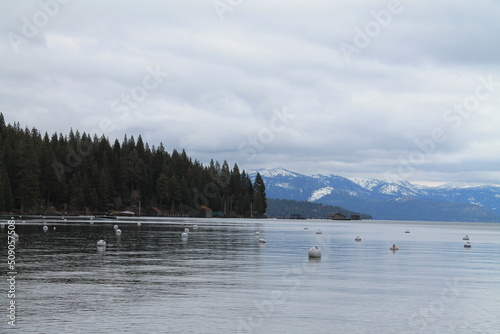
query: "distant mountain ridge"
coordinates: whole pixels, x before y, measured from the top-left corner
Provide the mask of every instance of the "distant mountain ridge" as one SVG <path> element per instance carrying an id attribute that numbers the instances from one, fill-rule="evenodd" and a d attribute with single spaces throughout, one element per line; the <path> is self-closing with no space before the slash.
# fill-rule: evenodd
<path id="1" fill-rule="evenodd" d="M 250 171 L 249 176 L 254 177 L 258 171 L 265 182 L 267 198 L 286 199 L 300 201 L 307 201 L 342 207 L 349 210 L 371 214 L 374 219 L 386 219 L 458 221 L 500 222 L 500 187 L 487 185 L 452 184 L 435 187 L 418 185 L 405 181 L 389 182 L 377 179 L 363 178 L 347 178 L 335 175 L 323 174 L 307 175 L 301 174 L 281 168 L 273 168 Z"/>

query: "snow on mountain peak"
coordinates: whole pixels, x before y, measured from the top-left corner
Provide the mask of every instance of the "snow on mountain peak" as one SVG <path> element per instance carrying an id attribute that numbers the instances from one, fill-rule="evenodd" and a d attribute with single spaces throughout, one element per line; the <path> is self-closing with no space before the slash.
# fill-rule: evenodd
<path id="1" fill-rule="evenodd" d="M 372 191 L 375 187 L 379 186 L 382 182 L 380 180 L 368 178 L 350 178 L 348 179 L 357 184 L 361 187 L 370 191 Z"/>
<path id="2" fill-rule="evenodd" d="M 333 187 L 324 187 L 314 191 L 310 197 L 308 199 L 309 202 L 313 202 L 325 196 L 330 194 L 334 189 Z"/>
<path id="3" fill-rule="evenodd" d="M 260 170 L 258 171 L 262 177 L 266 177 L 270 178 L 278 176 L 286 176 L 295 177 L 299 176 L 298 174 L 283 168 L 279 167 L 277 168 L 266 169 Z"/>
<path id="4" fill-rule="evenodd" d="M 480 187 L 483 185 L 471 183 L 458 182 L 454 182 L 456 183 L 449 183 L 443 184 L 437 187 L 437 188 L 446 189 L 456 189 L 475 188 Z"/>

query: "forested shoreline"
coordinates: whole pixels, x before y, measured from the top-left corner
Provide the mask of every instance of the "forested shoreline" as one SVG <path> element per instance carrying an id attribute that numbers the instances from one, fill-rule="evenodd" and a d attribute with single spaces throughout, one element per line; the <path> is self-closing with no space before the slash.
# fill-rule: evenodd
<path id="1" fill-rule="evenodd" d="M 179 214 L 194 216 L 203 215 L 206 208 L 225 216 L 238 217 L 254 217 L 263 216 L 267 208 L 265 185 L 259 173 L 253 183 L 248 174 L 235 163 L 231 168 L 227 162 L 211 161 L 208 166 L 188 157 L 184 150 L 168 153 L 162 143 L 155 147 L 143 142 L 142 137 L 125 136 L 121 143 L 117 139 L 112 143 L 104 136 L 91 135 L 71 129 L 68 135 L 43 133 L 35 128 L 21 128 L 20 123 L 6 124 L 2 112 L 0 115 L 0 212 L 38 213 L 51 211 L 58 212 L 104 213 L 127 210 L 138 214 L 140 209 L 142 215 Z"/>
<path id="2" fill-rule="evenodd" d="M 324 205 L 326 204 L 303 201 L 299 201 L 284 199 L 267 198 L 268 208 L 265 214 L 269 217 L 290 218 L 297 217 L 315 219 L 331 219 L 332 214 L 340 214 L 348 218 L 355 216 L 357 216 L 361 219 L 372 219 L 372 216 L 368 214 L 348 210 L 338 206 Z"/>

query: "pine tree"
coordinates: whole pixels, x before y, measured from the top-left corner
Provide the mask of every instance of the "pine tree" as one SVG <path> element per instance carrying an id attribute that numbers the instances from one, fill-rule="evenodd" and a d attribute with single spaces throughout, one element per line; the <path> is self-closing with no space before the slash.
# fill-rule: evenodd
<path id="1" fill-rule="evenodd" d="M 9 212 L 13 210 L 13 200 L 11 184 L 7 173 L 5 169 L 0 172 L 0 211 L 4 211 Z"/>
<path id="2" fill-rule="evenodd" d="M 164 174 L 162 172 L 158 178 L 156 184 L 156 194 L 159 200 L 160 206 L 168 205 L 167 204 L 168 199 L 169 201 L 169 184 L 168 177 Z"/>
<path id="3" fill-rule="evenodd" d="M 181 202 L 181 193 L 180 184 L 178 179 L 175 174 L 169 178 L 168 183 L 168 196 L 170 200 L 170 204 L 174 207 L 177 207 Z"/>
<path id="4" fill-rule="evenodd" d="M 51 205 L 52 202 L 64 200 L 65 195 L 62 185 L 63 177 L 57 175 L 53 165 L 56 161 L 56 158 L 51 148 L 49 139 L 47 134 L 46 134 L 40 149 L 40 189 L 45 205 Z M 62 178 L 62 180 L 60 182 L 59 178 Z M 64 171 L 62 171 L 63 175 Z"/>
<path id="5" fill-rule="evenodd" d="M 103 169 L 100 173 L 99 178 L 99 192 L 98 190 L 99 198 L 99 210 L 105 210 L 108 208 L 108 204 L 111 200 L 112 190 L 112 182 L 111 177 L 107 169 Z"/>
<path id="6" fill-rule="evenodd" d="M 20 210 L 23 211 L 26 209 L 31 210 L 39 203 L 41 198 L 39 185 L 39 176 L 40 172 L 39 167 L 38 158 L 35 151 L 31 137 L 25 137 L 20 141 L 18 149 L 19 155 L 18 154 L 16 179 L 17 187 L 17 198 L 19 202 Z"/>
<path id="7" fill-rule="evenodd" d="M 0 137 L 2 137 L 4 132 L 4 130 L 6 127 L 6 126 L 3 114 L 1 112 L 0 115 Z"/>
<path id="8" fill-rule="evenodd" d="M 267 201 L 264 182 L 260 174 L 261 173 L 257 173 L 254 183 L 253 190 L 254 195 L 253 208 L 256 213 L 260 215 L 262 215 L 266 212 L 267 208 Z"/>
<path id="9" fill-rule="evenodd" d="M 80 173 L 75 173 L 72 177 L 69 183 L 69 198 L 70 210 L 77 211 L 81 210 L 85 205 L 84 192 L 81 178 Z"/>

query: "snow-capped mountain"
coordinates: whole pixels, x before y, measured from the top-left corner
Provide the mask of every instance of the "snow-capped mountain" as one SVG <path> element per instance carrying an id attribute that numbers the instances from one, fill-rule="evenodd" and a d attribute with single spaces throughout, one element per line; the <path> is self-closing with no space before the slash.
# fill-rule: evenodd
<path id="1" fill-rule="evenodd" d="M 376 219 L 442 220 L 447 221 L 500 221 L 500 187 L 496 186 L 462 184 L 433 187 L 417 185 L 406 181 L 390 182 L 376 179 L 362 178 L 354 178 L 350 179 L 335 175 L 316 174 L 312 175 L 304 175 L 281 168 L 274 168 L 248 172 L 251 176 L 255 176 L 258 171 L 265 182 L 267 197 L 272 198 L 307 201 L 339 206 L 346 209 L 370 214 Z"/>

